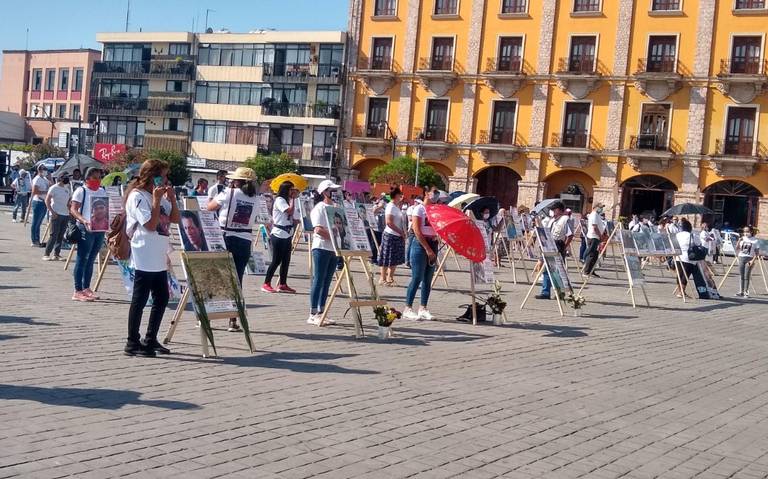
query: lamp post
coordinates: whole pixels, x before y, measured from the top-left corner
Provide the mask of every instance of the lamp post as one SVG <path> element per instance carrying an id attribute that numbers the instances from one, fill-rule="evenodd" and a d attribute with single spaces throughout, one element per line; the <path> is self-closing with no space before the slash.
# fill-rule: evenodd
<path id="1" fill-rule="evenodd" d="M 330 158 L 328 174 L 328 179 L 332 181 L 332 172 L 334 157 L 337 150 L 337 139 L 338 135 L 335 131 L 329 135 L 331 139 L 333 144 Z"/>
<path id="2" fill-rule="evenodd" d="M 391 151 L 392 159 L 394 159 L 396 154 L 397 135 L 395 135 L 389 124 L 386 120 L 382 120 L 378 123 L 377 128 L 380 133 L 382 138 L 385 138 L 385 134 L 388 135 L 391 142 Z"/>
<path id="3" fill-rule="evenodd" d="M 419 170 L 422 154 L 422 150 L 425 138 L 422 131 L 417 137 L 416 142 L 417 140 L 417 155 L 416 164 L 415 181 L 414 186 L 418 187 L 419 174 Z"/>
<path id="4" fill-rule="evenodd" d="M 55 124 L 56 122 L 54 118 L 43 109 L 42 112 L 43 118 L 51 123 L 51 127 L 49 139 L 49 144 L 53 145 L 52 144 L 53 137 Z M 33 109 L 33 114 L 36 118 L 41 111 L 39 106 L 35 105 Z"/>

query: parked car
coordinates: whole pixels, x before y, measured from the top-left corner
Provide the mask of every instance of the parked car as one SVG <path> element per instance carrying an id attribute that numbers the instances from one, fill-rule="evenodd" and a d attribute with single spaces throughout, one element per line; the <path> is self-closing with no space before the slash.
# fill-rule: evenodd
<path id="1" fill-rule="evenodd" d="M 722 237 L 721 254 L 724 256 L 736 256 L 735 247 L 739 239 L 739 234 L 731 231 L 732 232 L 721 232 Z"/>
<path id="2" fill-rule="evenodd" d="M 47 158 L 39 161 L 35 164 L 33 172 L 38 170 L 37 169 L 41 164 L 46 166 L 49 172 L 51 173 L 55 172 L 58 168 L 66 162 L 66 158 L 56 157 Z"/>

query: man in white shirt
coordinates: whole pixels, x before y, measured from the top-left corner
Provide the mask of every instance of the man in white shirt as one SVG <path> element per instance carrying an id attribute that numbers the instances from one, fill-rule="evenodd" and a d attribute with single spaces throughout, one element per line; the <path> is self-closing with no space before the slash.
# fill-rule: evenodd
<path id="1" fill-rule="evenodd" d="M 549 220 L 548 227 L 560 255 L 565 261 L 566 244 L 573 233 L 569 225 L 569 217 L 564 214 L 565 207 L 562 202 L 558 201 L 552 204 L 550 211 L 553 213 Z M 545 268 L 542 278 L 542 289 L 540 294 L 536 296 L 536 299 L 551 299 L 551 291 L 552 283 L 550 277 Z"/>
<path id="2" fill-rule="evenodd" d="M 13 180 L 11 186 L 16 195 L 14 208 L 12 212 L 12 221 L 17 223 L 17 214 L 19 209 L 21 209 L 21 221 L 23 221 L 26 216 L 29 197 L 32 187 L 28 171 L 21 169 L 19 171 L 19 176 Z"/>
<path id="3" fill-rule="evenodd" d="M 60 253 L 64 232 L 69 221 L 69 203 L 71 196 L 69 184 L 69 176 L 65 174 L 59 177 L 56 184 L 50 187 L 45 198 L 45 204 L 50 215 L 51 231 L 50 238 L 46 245 L 45 253 L 42 259 L 46 261 L 52 260 L 56 261 L 60 260 Z M 54 256 L 50 257 L 52 251 Z"/>
<path id="4" fill-rule="evenodd" d="M 226 188 L 227 176 L 227 170 L 218 170 L 216 176 L 217 182 L 209 188 L 208 193 L 208 198 L 210 202 L 220 193 Z"/>
<path id="5" fill-rule="evenodd" d="M 32 219 L 30 231 L 31 235 L 32 246 L 42 247 L 40 240 L 40 229 L 47 212 L 45 204 L 45 200 L 50 184 L 47 178 L 48 172 L 47 168 L 44 164 L 38 165 L 37 174 L 32 181 L 31 201 Z"/>
<path id="6" fill-rule="evenodd" d="M 583 270 L 583 274 L 598 277 L 598 275 L 593 271 L 599 255 L 598 248 L 606 229 L 606 224 L 602 217 L 602 215 L 605 205 L 601 203 L 596 203 L 593 208 L 592 212 L 588 215 L 587 228 L 587 251 L 585 257 L 585 265 Z"/>

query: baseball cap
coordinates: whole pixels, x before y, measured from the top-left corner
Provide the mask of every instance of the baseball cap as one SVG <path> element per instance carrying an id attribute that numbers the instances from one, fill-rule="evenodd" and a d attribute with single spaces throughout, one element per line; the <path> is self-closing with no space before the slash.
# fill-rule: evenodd
<path id="1" fill-rule="evenodd" d="M 317 189 L 318 193 L 322 194 L 325 191 L 329 189 L 338 189 L 342 187 L 330 180 L 323 180 L 319 185 Z"/>

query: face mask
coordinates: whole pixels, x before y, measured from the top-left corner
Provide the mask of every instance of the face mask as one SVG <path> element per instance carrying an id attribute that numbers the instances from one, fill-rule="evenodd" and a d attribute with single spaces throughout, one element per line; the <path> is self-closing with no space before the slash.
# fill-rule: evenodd
<path id="1" fill-rule="evenodd" d="M 101 181 L 97 179 L 90 179 L 86 181 L 86 184 L 89 189 L 94 190 L 94 191 L 98 189 L 101 183 Z"/>
<path id="2" fill-rule="evenodd" d="M 483 218 L 484 220 L 488 220 L 490 218 L 490 214 L 486 213 L 487 214 L 483 214 Z"/>
<path id="3" fill-rule="evenodd" d="M 549 217 L 552 218 L 555 216 L 554 210 L 549 210 Z"/>
<path id="4" fill-rule="evenodd" d="M 63 184 L 69 184 L 70 181 L 69 178 L 63 178 L 62 181 Z"/>
<path id="5" fill-rule="evenodd" d="M 596 210 L 598 214 L 602 214 L 603 213 L 603 209 L 601 206 L 600 208 L 596 208 L 598 209 Z"/>

